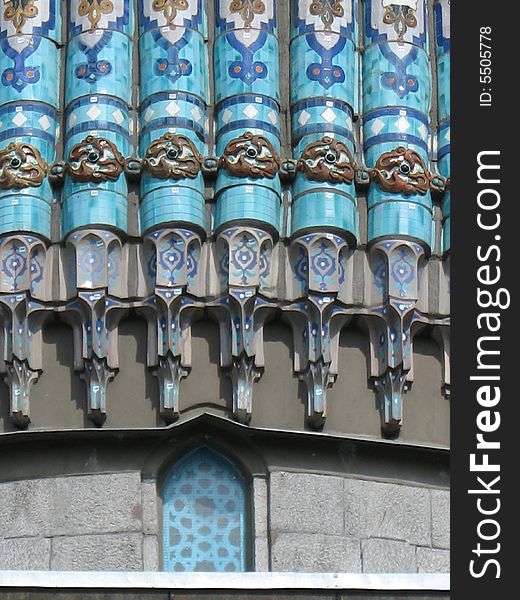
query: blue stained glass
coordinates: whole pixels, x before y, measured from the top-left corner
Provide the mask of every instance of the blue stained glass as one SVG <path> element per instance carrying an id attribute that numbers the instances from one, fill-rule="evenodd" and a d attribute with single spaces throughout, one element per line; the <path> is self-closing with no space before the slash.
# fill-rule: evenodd
<path id="1" fill-rule="evenodd" d="M 163 549 L 164 567 L 166 571 L 183 572 L 198 571 L 237 572 L 245 570 L 246 554 L 246 511 L 245 488 L 243 477 L 229 461 L 206 446 L 190 453 L 176 464 L 167 477 L 163 490 Z"/>

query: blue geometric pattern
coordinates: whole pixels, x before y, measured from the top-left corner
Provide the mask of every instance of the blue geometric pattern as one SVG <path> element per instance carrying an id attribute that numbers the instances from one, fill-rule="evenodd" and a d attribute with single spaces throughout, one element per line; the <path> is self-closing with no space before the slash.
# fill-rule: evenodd
<path id="1" fill-rule="evenodd" d="M 165 571 L 184 572 L 202 571 L 209 572 L 240 572 L 246 569 L 246 492 L 243 478 L 236 468 L 225 458 L 205 446 L 193 451 L 177 463 L 167 477 L 162 493 L 163 511 L 163 567 Z"/>

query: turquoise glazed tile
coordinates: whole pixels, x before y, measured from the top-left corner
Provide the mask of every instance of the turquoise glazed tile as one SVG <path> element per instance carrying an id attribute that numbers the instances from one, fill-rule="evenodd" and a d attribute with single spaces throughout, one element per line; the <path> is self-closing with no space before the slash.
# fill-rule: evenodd
<path id="1" fill-rule="evenodd" d="M 143 234 L 165 223 L 173 223 L 177 226 L 182 223 L 196 227 L 203 232 L 205 227 L 205 206 L 204 197 L 199 191 L 183 186 L 181 182 L 174 182 L 170 181 L 168 186 L 157 188 L 145 195 L 141 202 L 140 209 L 140 221 Z"/>
<path id="2" fill-rule="evenodd" d="M 353 43 L 349 38 L 335 33 L 318 32 L 300 36 L 292 41 L 290 49 L 291 59 L 291 105 L 307 98 L 328 96 L 343 101 L 354 107 L 356 80 L 356 69 L 355 48 Z"/>
<path id="3" fill-rule="evenodd" d="M 65 180 L 63 188 L 63 197 L 68 200 L 74 194 L 81 192 L 90 193 L 91 191 L 95 192 L 92 196 L 98 195 L 105 191 L 108 191 L 126 196 L 128 188 L 127 181 L 122 173 L 115 181 L 104 181 L 97 183 L 89 181 L 85 182 L 77 182 L 68 177 Z"/>
<path id="4" fill-rule="evenodd" d="M 16 232 L 26 232 L 38 234 L 48 239 L 50 238 L 50 227 L 51 207 L 49 202 L 41 198 L 34 196 L 27 196 L 12 192 L 0 195 L 0 234 Z"/>
<path id="5" fill-rule="evenodd" d="M 439 172 L 447 178 L 450 174 L 450 121 L 449 120 L 440 124 L 438 132 L 438 148 L 437 152 Z"/>
<path id="6" fill-rule="evenodd" d="M 205 140 L 207 139 L 206 106 L 199 97 L 181 92 L 162 92 L 149 97 L 143 103 L 140 108 L 140 140 L 139 153 L 143 158 L 152 140 L 156 139 L 166 133 L 177 133 L 189 136 L 197 146 L 201 154 L 206 154 Z"/>
<path id="7" fill-rule="evenodd" d="M 393 193 L 382 190 L 376 182 L 370 188 L 367 199 L 368 209 L 372 208 L 379 204 L 387 203 L 392 205 L 393 203 L 400 202 L 412 203 L 424 206 L 431 211 L 432 209 L 432 202 L 430 192 L 428 192 L 423 195 L 419 193 L 407 195 L 403 193 Z"/>
<path id="8" fill-rule="evenodd" d="M 442 207 L 443 211 L 443 215 L 446 217 L 450 216 L 451 200 L 451 198 L 450 189 L 448 188 L 445 193 L 443 200 Z"/>
<path id="9" fill-rule="evenodd" d="M 60 79 L 59 58 L 59 52 L 55 43 L 47 38 L 37 35 L 21 35 L 12 37 L 2 38 L 0 35 L 0 96 L 2 102 L 31 101 L 38 101 L 47 103 L 54 107 L 59 109 L 59 83 Z"/>
<path id="10" fill-rule="evenodd" d="M 293 199 L 291 206 L 291 235 L 302 234 L 305 230 L 314 229 L 338 230 L 350 234 L 353 244 L 358 237 L 357 205 L 354 197 L 337 191 L 331 187 L 328 191 L 323 189 L 308 192 Z"/>
<path id="11" fill-rule="evenodd" d="M 220 35 L 215 41 L 214 56 L 215 88 L 217 104 L 233 96 L 245 94 L 254 94 L 267 96 L 279 101 L 279 57 L 278 42 L 274 35 L 261 30 L 238 30 Z"/>
<path id="12" fill-rule="evenodd" d="M 224 168 L 220 168 L 218 174 L 215 189 L 216 194 L 220 193 L 228 188 L 245 185 L 247 187 L 254 187 L 259 194 L 264 192 L 261 190 L 267 189 L 271 190 L 280 197 L 281 195 L 281 185 L 279 177 L 275 176 L 274 178 L 264 177 L 255 178 L 251 177 L 237 177 L 230 175 Z"/>
<path id="13" fill-rule="evenodd" d="M 207 33 L 204 3 L 200 0 L 189 0 L 170 12 L 149 0 L 144 0 L 140 5 L 140 66 L 141 80 L 139 117 L 140 121 L 139 142 L 139 155 L 144 159 L 151 144 L 167 134 L 181 136 L 188 139 L 201 156 L 207 155 L 208 125 L 206 103 L 209 97 L 209 86 L 207 48 Z M 195 228 L 204 234 L 205 218 L 204 183 L 200 170 L 193 178 L 187 175 L 178 179 L 156 177 L 144 170 L 141 180 L 140 228 L 143 233 L 168 225 L 177 227 L 181 224 Z"/>
<path id="14" fill-rule="evenodd" d="M 451 37 L 450 24 L 450 0 L 435 0 L 434 7 L 435 34 L 436 48 L 438 56 L 450 53 L 450 41 Z"/>
<path id="15" fill-rule="evenodd" d="M 178 180 L 170 179 L 162 179 L 150 176 L 146 171 L 142 174 L 140 190 L 141 192 L 141 199 L 145 199 L 146 195 L 155 190 L 163 189 L 166 190 L 162 193 L 163 201 L 168 193 L 183 193 L 187 195 L 194 193 L 204 197 L 204 182 L 201 171 L 194 179 L 187 177 Z M 156 195 L 157 199 L 160 196 Z"/>
<path id="16" fill-rule="evenodd" d="M 363 116 L 364 147 L 365 159 L 368 167 L 373 167 L 380 154 L 400 145 L 415 149 L 427 162 L 428 158 L 428 146 L 430 133 L 428 116 L 412 109 L 391 106 L 369 112 Z"/>
<path id="17" fill-rule="evenodd" d="M 305 99 L 291 106 L 292 124 L 292 141 L 294 157 L 299 157 L 303 149 L 308 143 L 319 139 L 326 135 L 342 141 L 346 144 L 353 155 L 355 152 L 354 141 L 353 111 L 347 103 L 332 98 L 322 97 Z"/>
<path id="18" fill-rule="evenodd" d="M 450 118 L 450 53 L 446 54 L 439 55 L 437 62 L 438 82 L 438 112 L 439 120 L 442 121 Z"/>
<path id="19" fill-rule="evenodd" d="M 291 112 L 293 157 L 298 160 L 310 145 L 327 137 L 344 144 L 353 158 L 356 150 L 353 121 L 357 95 L 358 77 L 357 71 L 358 57 L 356 50 L 355 19 L 358 4 L 348 1 L 342 4 L 341 11 L 335 11 L 333 5 L 312 3 L 307 0 L 291 0 L 291 41 L 290 50 L 291 72 Z M 346 183 L 333 183 L 320 176 L 319 181 L 310 179 L 303 172 L 299 172 L 291 189 L 292 200 L 289 218 L 289 230 L 292 235 L 300 235 L 307 230 L 336 231 L 348 238 L 350 243 L 355 244 L 357 236 L 357 209 L 354 186 Z"/>
<path id="20" fill-rule="evenodd" d="M 216 135 L 219 142 L 219 149 L 224 147 L 227 142 L 233 137 L 242 134 L 244 130 L 255 131 L 262 131 L 261 135 L 267 136 L 279 148 L 280 128 L 280 110 L 277 102 L 267 97 L 250 94 L 243 94 L 227 99 L 218 105 L 216 116 Z"/>
<path id="21" fill-rule="evenodd" d="M 62 204 L 62 227 L 63 235 L 66 235 L 75 229 L 82 227 L 98 226 L 103 227 L 112 227 L 123 231 L 127 231 L 127 201 L 126 196 L 100 187 L 99 189 L 83 189 L 68 196 L 67 201 Z"/>
<path id="22" fill-rule="evenodd" d="M 279 195 L 274 191 L 254 183 L 250 185 L 237 185 L 221 191 L 217 202 L 214 206 L 213 223 L 216 230 L 235 221 L 244 221 L 268 225 L 275 231 L 279 231 L 281 215 L 281 205 Z"/>
<path id="23" fill-rule="evenodd" d="M 130 141 L 133 123 L 130 118 L 127 104 L 110 96 L 86 96 L 75 101 L 67 107 L 66 116 L 65 156 L 67 156 L 74 145 L 81 142 L 86 136 L 103 137 L 114 142 L 121 153 L 126 157 L 132 155 L 132 147 Z"/>
<path id="24" fill-rule="evenodd" d="M 28 143 L 37 148 L 45 161 L 51 164 L 56 158 L 56 146 L 59 134 L 58 112 L 52 107 L 43 103 L 29 102 L 17 102 L 0 105 L 0 148 L 12 142 L 19 142 Z"/>
<path id="25" fill-rule="evenodd" d="M 130 104 L 132 97 L 132 41 L 126 34 L 116 31 L 99 29 L 79 34 L 68 41 L 67 48 L 66 88 L 66 105 L 85 95 L 109 95 L 117 97 Z"/>
<path id="26" fill-rule="evenodd" d="M 449 251 L 451 247 L 451 241 L 450 230 L 451 220 L 448 216 L 443 223 L 442 236 L 442 244 L 443 252 L 445 253 Z"/>
<path id="27" fill-rule="evenodd" d="M 56 0 L 34 0 L 34 5 L 30 7 L 12 6 L 4 2 L 6 8 L 0 10 L 0 150 L 11 144 L 26 144 L 32 146 L 47 166 L 56 159 L 56 148 L 59 138 L 59 93 L 60 85 L 59 50 L 57 45 L 61 40 L 61 19 L 59 14 L 61 3 Z M 55 198 L 47 178 L 43 177 L 39 184 L 21 188 L 0 189 L 0 234 L 15 232 L 33 233 L 48 239 L 50 235 L 51 205 Z M 15 10 L 24 7 L 23 16 Z"/>
<path id="28" fill-rule="evenodd" d="M 423 50 L 410 44 L 402 45 L 396 42 L 385 44 L 375 44 L 365 49 L 363 56 L 363 109 L 365 113 L 382 107 L 393 106 L 399 106 L 408 107 L 427 114 L 430 106 L 431 87 L 430 78 L 430 66 L 427 53 Z"/>
<path id="29" fill-rule="evenodd" d="M 444 177 L 449 177 L 451 173 L 450 156 L 450 152 L 447 152 L 440 157 L 437 164 L 439 173 Z"/>
<path id="30" fill-rule="evenodd" d="M 382 238 L 398 238 L 402 236 L 412 238 L 431 247 L 432 235 L 432 213 L 430 209 L 422 205 L 407 201 L 397 201 L 377 204 L 368 210 L 368 240 L 373 241 Z"/>
<path id="31" fill-rule="evenodd" d="M 197 96 L 207 103 L 208 96 L 208 73 L 206 49 L 203 36 L 193 30 L 181 27 L 162 28 L 146 31 L 139 39 L 141 84 L 140 93 L 141 103 L 151 95 L 160 92 L 185 92 Z"/>

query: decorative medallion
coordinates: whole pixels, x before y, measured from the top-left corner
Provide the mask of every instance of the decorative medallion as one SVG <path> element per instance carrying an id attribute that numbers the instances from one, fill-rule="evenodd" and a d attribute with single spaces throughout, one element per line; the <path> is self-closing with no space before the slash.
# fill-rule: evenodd
<path id="1" fill-rule="evenodd" d="M 37 148 L 27 143 L 23 143 L 11 142 L 9 145 L 0 151 L 0 189 L 21 189 L 29 187 L 37 187 L 41 185 L 47 173 L 48 167 Z"/>
<path id="2" fill-rule="evenodd" d="M 167 24 L 171 25 L 177 16 L 177 11 L 184 11 L 189 8 L 189 4 L 188 0 L 153 0 L 152 5 L 152 10 L 158 13 L 162 13 Z"/>
<path id="3" fill-rule="evenodd" d="M 229 8 L 230 13 L 238 13 L 243 20 L 245 28 L 251 27 L 252 22 L 256 15 L 264 15 L 266 8 L 264 2 L 261 0 L 231 0 Z"/>
<path id="4" fill-rule="evenodd" d="M 298 170 L 302 171 L 308 179 L 315 181 L 338 183 L 351 183 L 355 176 L 355 165 L 351 154 L 346 145 L 342 142 L 326 136 L 324 136 L 321 140 L 309 143 L 304 149 L 301 157 L 298 163 Z"/>
<path id="5" fill-rule="evenodd" d="M 111 0 L 81 0 L 78 7 L 78 15 L 82 17 L 86 16 L 92 28 L 95 29 L 103 15 L 108 15 L 112 13 L 114 9 L 114 6 Z"/>
<path id="6" fill-rule="evenodd" d="M 374 168 L 371 172 L 371 177 L 377 181 L 383 190 L 393 193 L 401 193 L 406 195 L 419 194 L 424 195 L 429 190 L 431 182 L 431 176 L 423 160 L 418 153 L 410 149 L 401 146 L 393 150 L 385 153 L 380 156 Z"/>
<path id="7" fill-rule="evenodd" d="M 144 166 L 151 176 L 162 179 L 176 179 L 189 178 L 193 179 L 197 176 L 201 169 L 203 159 L 192 141 L 186 136 L 167 133 L 151 143 L 147 151 L 144 161 Z"/>
<path id="8" fill-rule="evenodd" d="M 75 145 L 70 152 L 69 159 L 66 166 L 68 172 L 73 180 L 79 182 L 86 182 L 91 181 L 95 182 L 106 181 L 116 181 L 124 169 L 125 162 L 123 157 L 116 147 L 114 143 L 104 138 L 100 138 L 89 135 L 81 142 Z"/>
<path id="9" fill-rule="evenodd" d="M 325 30 L 330 31 L 335 18 L 340 18 L 344 16 L 344 9 L 342 5 L 342 0 L 314 0 L 309 7 L 309 11 L 312 16 L 318 16 L 323 24 Z"/>
<path id="10" fill-rule="evenodd" d="M 274 178 L 280 167 L 281 161 L 271 142 L 264 137 L 250 132 L 245 132 L 242 136 L 235 138 L 228 143 L 220 160 L 220 165 L 226 169 L 230 175 L 240 177 L 263 177 Z"/>
<path id="11" fill-rule="evenodd" d="M 23 28 L 28 19 L 32 19 L 38 15 L 38 7 L 35 6 L 35 0 L 6 0 L 3 18 L 7 21 L 11 21 L 16 31 L 16 35 L 22 33 Z"/>
<path id="12" fill-rule="evenodd" d="M 415 13 L 417 2 L 416 0 L 414 1 L 415 9 L 410 6 L 402 4 L 401 5 L 392 3 L 388 4 L 383 4 L 385 11 L 383 18 L 383 22 L 387 25 L 393 25 L 394 30 L 398 37 L 398 41 L 402 41 L 409 27 L 413 28 L 417 26 L 417 19 Z"/>

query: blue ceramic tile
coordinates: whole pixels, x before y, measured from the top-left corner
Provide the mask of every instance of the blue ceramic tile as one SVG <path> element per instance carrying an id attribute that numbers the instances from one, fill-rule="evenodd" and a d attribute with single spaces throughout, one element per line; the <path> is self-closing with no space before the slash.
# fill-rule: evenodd
<path id="1" fill-rule="evenodd" d="M 127 228 L 127 198 L 123 195 L 101 187 L 97 189 L 84 189 L 68 196 L 62 207 L 62 231 L 64 236 L 77 228 L 90 226 L 113 227 L 124 232 Z"/>
<path id="2" fill-rule="evenodd" d="M 47 38 L 37 35 L 21 35 L 12 37 L 0 37 L 0 97 L 2 102 L 33 101 L 44 102 L 59 109 L 59 83 L 60 79 L 59 58 L 59 52 L 55 43 Z"/>
<path id="3" fill-rule="evenodd" d="M 275 100 L 279 100 L 279 73 L 278 42 L 274 35 L 261 30 L 237 30 L 219 36 L 215 41 L 214 56 L 215 92 L 217 104 L 233 96 L 245 94 L 255 94 L 267 96 Z"/>
<path id="4" fill-rule="evenodd" d="M 185 181 L 174 182 L 170 181 L 168 185 L 155 189 L 145 195 L 140 204 L 140 218 L 141 230 L 143 234 L 150 230 L 169 223 L 177 226 L 181 223 L 188 224 L 204 231 L 205 225 L 205 204 L 203 194 L 196 190 L 184 186 Z"/>
<path id="5" fill-rule="evenodd" d="M 220 194 L 217 202 L 214 206 L 213 219 L 215 230 L 236 221 L 258 222 L 261 227 L 267 225 L 278 231 L 280 227 L 281 211 L 280 197 L 276 192 L 264 187 L 259 187 L 257 183 L 249 185 L 237 185 L 223 190 Z"/>
<path id="6" fill-rule="evenodd" d="M 15 232 L 28 232 L 41 235 L 46 238 L 50 238 L 50 229 L 51 207 L 49 202 L 41 198 L 11 192 L 0 197 L 0 234 Z"/>
<path id="7" fill-rule="evenodd" d="M 358 228 L 357 207 L 355 197 L 336 191 L 332 187 L 328 190 L 318 189 L 314 191 L 310 191 L 293 199 L 291 206 L 291 235 L 300 234 L 305 230 L 313 228 L 330 231 L 331 229 L 349 233 L 354 239 L 358 239 Z"/>
<path id="8" fill-rule="evenodd" d="M 67 48 L 66 86 L 66 105 L 85 95 L 112 95 L 131 105 L 133 87 L 132 82 L 132 41 L 126 34 L 116 31 L 99 29 L 79 34 L 68 41 Z"/>
<path id="9" fill-rule="evenodd" d="M 363 109 L 365 113 L 379 108 L 400 106 L 411 108 L 428 115 L 430 105 L 431 87 L 430 65 L 427 53 L 416 46 L 405 44 L 401 45 L 396 42 L 386 44 L 372 45 L 363 52 Z"/>
<path id="10" fill-rule="evenodd" d="M 326 96 L 343 101 L 354 107 L 355 89 L 357 83 L 355 49 L 353 42 L 349 38 L 335 33 L 318 32 L 304 35 L 294 39 L 291 43 L 290 51 L 291 55 L 291 104 L 309 98 Z"/>

